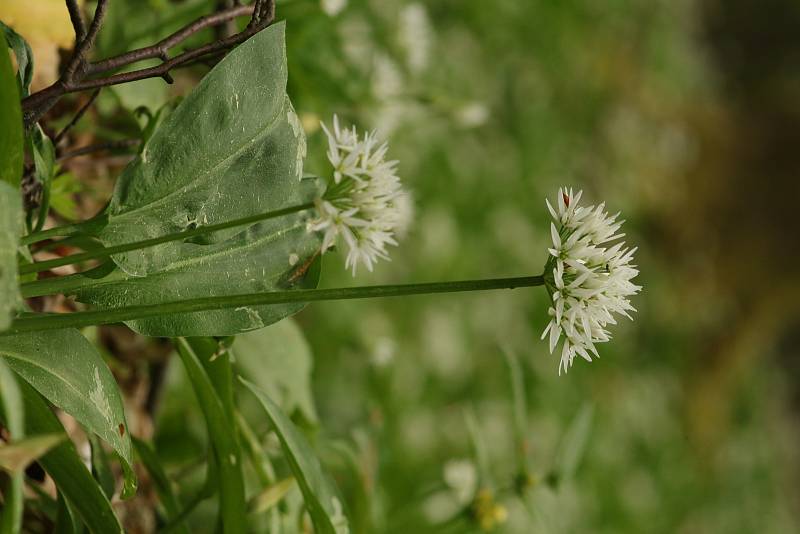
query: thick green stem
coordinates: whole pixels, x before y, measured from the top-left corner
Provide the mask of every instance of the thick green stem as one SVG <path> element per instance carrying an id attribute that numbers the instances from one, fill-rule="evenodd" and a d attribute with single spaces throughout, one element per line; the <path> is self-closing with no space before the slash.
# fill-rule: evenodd
<path id="1" fill-rule="evenodd" d="M 183 301 L 60 314 L 45 314 L 21 317 L 15 320 L 9 330 L 0 334 L 0 336 L 26 332 L 117 323 L 132 320 L 178 313 L 186 313 L 251 306 L 304 302 L 389 297 L 411 295 L 475 291 L 537 286 L 543 285 L 543 276 L 523 277 L 394 285 L 384 285 L 348 288 L 316 289 L 305 289 L 191 299 Z"/>
<path id="2" fill-rule="evenodd" d="M 202 235 L 208 234 L 229 228 L 251 224 L 313 208 L 313 202 L 264 213 L 258 214 L 226 222 L 203 226 L 163 236 L 109 247 L 45 261 L 19 266 L 19 274 L 25 274 L 44 271 L 61 266 L 74 264 L 97 259 L 104 259 L 116 254 L 142 249 L 169 242 L 183 240 Z"/>

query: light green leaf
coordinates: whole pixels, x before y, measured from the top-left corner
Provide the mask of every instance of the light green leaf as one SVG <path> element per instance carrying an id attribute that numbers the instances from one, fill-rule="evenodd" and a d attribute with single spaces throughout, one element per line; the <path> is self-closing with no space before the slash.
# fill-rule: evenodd
<path id="1" fill-rule="evenodd" d="M 27 96 L 29 92 L 29 87 L 32 79 L 34 66 L 32 50 L 26 40 L 19 34 L 0 20 L 0 28 L 2 28 L 8 47 L 13 50 L 17 63 L 18 71 L 17 76 L 21 93 L 23 97 Z"/>
<path id="2" fill-rule="evenodd" d="M 294 478 L 290 477 L 266 487 L 259 493 L 253 497 L 248 505 L 250 512 L 257 514 L 267 511 L 281 501 L 292 488 L 295 482 Z"/>
<path id="3" fill-rule="evenodd" d="M 20 389 L 15 377 L 4 361 L 0 358 L 0 418 L 4 423 L 12 440 L 17 442 L 23 439 L 25 433 L 24 424 L 24 406 Z M 22 519 L 24 502 L 23 489 L 24 482 L 22 472 L 12 475 L 4 495 L 4 505 L 0 517 L 0 534 L 10 534 L 19 532 Z"/>
<path id="4" fill-rule="evenodd" d="M 23 159 L 23 133 L 22 114 L 20 104 L 20 97 L 14 73 L 9 56 L 4 47 L 0 47 L 0 100 L 0 183 L 4 182 L 10 184 L 15 188 L 19 187 L 22 173 Z"/>
<path id="5" fill-rule="evenodd" d="M 136 479 L 133 471 L 130 437 L 124 414 L 122 400 L 114 377 L 93 345 L 76 330 L 60 330 L 41 333 L 36 332 L 0 337 L 0 354 L 11 368 L 52 403 L 71 415 L 79 422 L 112 446 L 122 460 L 125 479 L 123 497 L 132 496 L 136 487 Z"/>
<path id="6" fill-rule="evenodd" d="M 42 186 L 42 193 L 37 222 L 33 231 L 39 231 L 43 226 L 48 214 L 50 202 L 50 190 L 56 171 L 56 156 L 55 149 L 51 140 L 44 132 L 37 123 L 32 130 L 30 136 L 30 146 L 33 156 L 35 171 L 34 175 L 36 179 Z"/>
<path id="7" fill-rule="evenodd" d="M 176 345 L 206 420 L 210 440 L 213 446 L 218 471 L 220 502 L 220 512 L 224 534 L 246 532 L 246 518 L 244 482 L 241 464 L 241 453 L 237 438 L 235 420 L 227 415 L 226 403 L 219 396 L 203 365 L 192 347 L 186 339 L 178 338 Z"/>
<path id="8" fill-rule="evenodd" d="M 29 464 L 44 454 L 65 439 L 66 435 L 52 434 L 41 435 L 14 441 L 8 444 L 4 444 L 0 445 L 0 468 L 15 474 L 21 473 Z"/>
<path id="9" fill-rule="evenodd" d="M 14 312 L 18 307 L 21 301 L 17 279 L 17 250 L 22 224 L 22 211 L 20 195 L 19 191 L 8 184 L 0 181 L 0 332 L 10 327 Z M 4 157 L 0 152 L 0 158 Z M 0 136 L 4 135 L 0 131 Z"/>
<path id="10" fill-rule="evenodd" d="M 261 403 L 280 441 L 286 459 L 303 495 L 304 500 L 315 529 L 318 534 L 336 534 L 346 529 L 346 521 L 342 515 L 341 504 L 332 482 L 324 472 L 310 445 L 289 419 L 269 397 L 254 384 L 240 378 L 241 382 L 256 396 Z"/>
<path id="11" fill-rule="evenodd" d="M 92 533 L 99 534 L 122 533 L 122 529 L 111 507 L 110 503 L 80 458 L 73 443 L 66 439 L 40 458 L 39 462 L 45 470 L 53 479 L 57 487 Z M 21 383 L 24 400 L 26 435 L 56 434 L 66 434 L 61 424 L 38 393 L 26 384 Z"/>
<path id="12" fill-rule="evenodd" d="M 228 54 L 198 85 L 165 120 L 118 179 L 108 211 L 108 223 L 98 236 L 106 246 L 116 245 L 174 233 L 198 226 L 217 223 L 303 203 L 308 200 L 298 194 L 306 143 L 303 130 L 286 93 L 287 72 L 284 39 L 285 24 L 276 24 L 260 32 Z M 119 255 L 113 258 L 125 273 L 140 276 L 173 268 L 188 257 L 196 257 L 197 249 L 190 243 L 173 242 Z M 232 237 L 241 230 L 232 229 L 216 233 L 210 240 L 215 242 Z M 287 229 L 293 226 L 289 219 Z"/>
<path id="13" fill-rule="evenodd" d="M 311 388 L 311 377 L 313 362 L 310 348 L 301 330 L 293 320 L 287 319 L 260 330 L 237 336 L 232 350 L 235 363 L 241 374 L 260 388 L 281 407 L 285 413 L 291 414 L 297 409 L 307 422 L 315 423 L 317 419 Z"/>

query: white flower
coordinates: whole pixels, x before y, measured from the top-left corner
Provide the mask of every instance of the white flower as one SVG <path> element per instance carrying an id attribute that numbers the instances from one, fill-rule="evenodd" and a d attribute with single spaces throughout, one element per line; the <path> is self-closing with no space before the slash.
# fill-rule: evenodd
<path id="1" fill-rule="evenodd" d="M 375 133 L 365 133 L 361 139 L 354 128 L 344 129 L 340 127 L 338 117 L 334 116 L 332 130 L 322 125 L 328 141 L 328 158 L 334 169 L 333 178 L 324 196 L 316 201 L 317 218 L 309 221 L 307 228 L 309 232 L 316 231 L 324 232 L 322 247 L 323 253 L 334 245 L 340 235 L 348 248 L 346 267 L 351 269 L 354 277 L 358 263 L 363 263 L 370 272 L 378 259 L 389 259 L 386 245 L 397 245 L 394 235 L 404 232 L 408 225 L 411 214 L 405 192 L 396 173 L 397 161 L 386 161 L 387 143 L 379 143 Z"/>
<path id="2" fill-rule="evenodd" d="M 347 5 L 347 0 L 321 0 L 321 8 L 328 16 L 333 17 L 339 14 Z"/>
<path id="3" fill-rule="evenodd" d="M 336 534 L 349 534 L 350 531 L 347 519 L 343 513 L 343 508 L 341 503 L 338 498 L 332 496 L 331 501 L 333 512 L 331 518 L 331 523 L 332 523 Z"/>
<path id="4" fill-rule="evenodd" d="M 408 67 L 412 73 L 421 73 L 428 65 L 433 32 L 426 8 L 420 3 L 411 3 L 403 8 L 399 15 L 399 39 L 401 46 L 405 49 Z"/>
<path id="5" fill-rule="evenodd" d="M 628 312 L 635 311 L 627 298 L 640 292 L 641 287 L 631 282 L 639 274 L 635 265 L 631 264 L 635 250 L 624 248 L 624 242 L 612 243 L 625 235 L 617 233 L 624 221 L 617 221 L 619 214 L 611 216 L 606 212 L 604 204 L 583 207 L 578 205 L 582 192 L 574 194 L 572 190 L 560 189 L 555 209 L 547 200 L 547 206 L 555 222 L 551 224 L 552 247 L 545 268 L 545 284 L 551 296 L 552 305 L 549 309 L 550 321 L 541 338 L 549 337 L 549 346 L 552 354 L 563 334 L 559 373 L 568 371 L 576 354 L 591 362 L 591 354 L 598 356 L 595 344 L 608 341 L 611 337 L 606 326 L 616 324 L 615 313 L 631 318 Z"/>

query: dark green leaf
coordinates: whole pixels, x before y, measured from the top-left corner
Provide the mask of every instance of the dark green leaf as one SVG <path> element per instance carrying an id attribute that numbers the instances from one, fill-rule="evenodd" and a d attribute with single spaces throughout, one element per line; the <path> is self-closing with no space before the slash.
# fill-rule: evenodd
<path id="1" fill-rule="evenodd" d="M 111 507 L 110 503 L 78 455 L 74 445 L 71 441 L 66 440 L 41 457 L 39 462 L 45 470 L 53 479 L 56 485 L 92 533 L 99 534 L 121 533 L 122 529 Z M 58 419 L 35 390 L 24 384 L 20 384 L 23 394 L 26 418 L 26 434 L 33 435 L 59 433 L 64 434 L 64 430 Z"/>
<path id="2" fill-rule="evenodd" d="M 301 330 L 293 320 L 287 319 L 260 330 L 237 336 L 232 350 L 235 356 L 234 362 L 244 377 L 254 383 L 279 405 L 285 413 L 291 414 L 297 409 L 307 422 L 314 423 L 317 419 L 311 388 L 312 359 L 310 348 Z"/>
<path id="3" fill-rule="evenodd" d="M 102 279 L 86 279 L 86 286 L 77 293 L 77 299 L 103 307 L 114 307 L 142 304 L 153 304 L 207 296 L 317 287 L 320 271 L 320 258 L 313 259 L 319 248 L 316 238 L 309 240 L 301 218 L 292 218 L 291 228 L 286 226 L 288 220 L 270 221 L 254 226 L 228 241 L 213 245 L 190 245 L 195 252 L 170 269 L 143 277 L 126 275 L 118 269 Z M 258 329 L 276 322 L 302 309 L 305 304 L 294 303 L 280 305 L 244 307 L 226 310 L 169 315 L 127 322 L 129 326 L 141 334 L 159 337 L 188 336 L 225 336 Z M 297 254 L 300 259 L 294 266 L 290 262 L 291 254 Z"/>
<path id="4" fill-rule="evenodd" d="M 132 466 L 130 437 L 124 414 L 122 400 L 114 377 L 93 345 L 76 330 L 59 330 L 41 333 L 37 332 L 0 337 L 0 354 L 12 369 L 55 405 L 71 415 L 79 422 L 111 445 L 121 458 L 126 480 L 123 491 L 124 498 L 135 492 L 136 481 Z"/>
<path id="5" fill-rule="evenodd" d="M 19 191 L 0 180 L 0 331 L 7 329 L 20 302 L 19 286 L 17 280 L 17 251 L 22 224 L 22 212 L 20 195 Z M 4 157 L 0 151 L 0 158 Z M 4 135 L 0 130 L 0 136 Z"/>
<path id="6" fill-rule="evenodd" d="M 24 406 L 19 386 L 14 375 L 5 363 L 0 358 L 0 415 L 7 429 L 12 441 L 18 442 L 24 438 Z M 0 534 L 10 534 L 18 532 L 21 524 L 24 501 L 23 490 L 23 477 L 22 472 L 12 476 L 4 496 L 5 500 L 0 519 Z"/>
<path id="7" fill-rule="evenodd" d="M 103 447 L 101 442 L 93 433 L 89 438 L 91 450 L 91 458 L 92 474 L 100 485 L 105 495 L 111 500 L 115 489 L 114 477 L 109 459 L 107 454 Z"/>
<path id="8" fill-rule="evenodd" d="M 21 94 L 24 98 L 29 92 L 29 87 L 32 79 L 34 66 L 33 55 L 30 47 L 26 40 L 20 35 L 1 21 L 0 22 L 0 28 L 2 28 L 7 44 L 13 51 L 16 58 L 18 69 L 17 77 Z"/>
<path id="9" fill-rule="evenodd" d="M 181 337 L 177 342 L 177 347 L 207 423 L 209 437 L 212 443 L 218 468 L 220 503 L 220 511 L 224 534 L 246 532 L 244 482 L 241 464 L 241 454 L 237 438 L 235 419 L 227 419 L 225 405 L 218 395 L 203 365 L 190 344 Z"/>
<path id="10" fill-rule="evenodd" d="M 232 51 L 159 126 L 117 182 L 108 213 L 108 224 L 98 233 L 105 246 L 131 242 L 310 202 L 321 194 L 322 181 L 301 178 L 306 138 L 285 91 L 287 77 L 284 44 L 284 26 L 280 23 L 261 32 Z M 100 307 L 151 304 L 203 296 L 268 291 L 297 287 L 317 287 L 319 263 L 313 261 L 320 247 L 319 235 L 305 231 L 306 212 L 254 225 L 215 233 L 202 241 L 174 242 L 114 256 L 120 270 L 80 291 L 77 298 Z M 267 326 L 303 308 L 295 304 L 175 315 L 130 322 L 130 327 L 146 335 L 170 337 L 178 336 L 231 335 Z"/>
<path id="11" fill-rule="evenodd" d="M 346 522 L 341 510 L 341 502 L 337 496 L 333 484 L 323 471 L 322 467 L 308 442 L 276 404 L 255 385 L 244 379 L 240 379 L 260 401 L 280 441 L 286 459 L 299 485 L 316 532 L 320 534 L 335 534 L 345 528 Z"/>
<path id="12" fill-rule="evenodd" d="M 22 116 L 19 93 L 9 55 L 4 50 L 0 57 L 0 183 L 4 182 L 11 184 L 14 188 L 18 188 L 21 180 L 23 161 L 23 133 Z"/>
<path id="13" fill-rule="evenodd" d="M 163 122 L 118 179 L 108 211 L 108 224 L 98 235 L 105 245 L 116 245 L 174 233 L 200 225 L 211 224 L 308 202 L 298 192 L 306 146 L 304 132 L 286 94 L 287 74 L 284 41 L 284 24 L 277 24 L 260 32 L 228 54 Z M 118 255 L 114 259 L 126 273 L 141 276 L 170 268 L 196 254 L 196 248 L 181 242 L 170 243 Z M 240 230 L 232 229 L 217 233 L 211 241 L 218 241 L 234 236 Z"/>

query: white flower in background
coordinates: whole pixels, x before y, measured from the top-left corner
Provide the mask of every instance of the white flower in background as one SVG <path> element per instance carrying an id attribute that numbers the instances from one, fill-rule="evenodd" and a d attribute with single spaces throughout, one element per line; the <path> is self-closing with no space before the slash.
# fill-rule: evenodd
<path id="1" fill-rule="evenodd" d="M 321 0 L 321 8 L 327 15 L 332 17 L 338 15 L 347 5 L 347 0 Z"/>
<path id="2" fill-rule="evenodd" d="M 616 324 L 615 313 L 630 318 L 629 312 L 636 311 L 627 299 L 640 291 L 641 287 L 631 283 L 639 272 L 631 262 L 636 249 L 624 248 L 624 242 L 612 243 L 625 235 L 617 233 L 624 221 L 617 221 L 619 213 L 610 217 L 603 204 L 596 206 L 578 206 L 582 192 L 574 194 L 572 190 L 560 189 L 555 209 L 547 200 L 548 208 L 555 222 L 551 224 L 552 247 L 545 268 L 545 284 L 551 296 L 552 305 L 549 309 L 550 321 L 541 338 L 548 337 L 551 354 L 564 336 L 558 374 L 569 369 L 576 354 L 591 362 L 591 354 L 598 356 L 595 344 L 608 341 L 611 337 L 606 326 Z"/>
<path id="3" fill-rule="evenodd" d="M 471 502 L 476 493 L 478 486 L 478 477 L 476 468 L 473 462 L 467 459 L 454 459 L 449 461 L 444 465 L 443 476 L 446 484 L 455 492 L 456 498 L 461 505 L 465 505 Z"/>
<path id="4" fill-rule="evenodd" d="M 490 113 L 488 107 L 484 104 L 480 102 L 470 102 L 456 111 L 456 119 L 459 124 L 466 128 L 472 128 L 480 126 L 486 123 L 489 118 Z"/>
<path id="5" fill-rule="evenodd" d="M 433 32 L 426 8 L 421 3 L 411 3 L 401 10 L 399 18 L 399 40 L 406 53 L 406 59 L 409 69 L 413 73 L 420 73 L 428 66 Z"/>
<path id="6" fill-rule="evenodd" d="M 331 501 L 333 512 L 331 519 L 331 522 L 334 528 L 336 534 L 349 534 L 350 531 L 347 519 L 343 513 L 342 505 L 338 498 L 332 497 Z"/>
<path id="7" fill-rule="evenodd" d="M 332 130 L 322 124 L 328 143 L 328 158 L 334 169 L 333 178 L 324 196 L 316 201 L 317 217 L 307 223 L 308 231 L 323 232 L 322 252 L 329 250 L 341 236 L 348 249 L 346 264 L 355 277 L 357 266 L 361 262 L 370 272 L 378 259 L 389 259 L 386 245 L 397 245 L 396 234 L 408 227 L 411 214 L 403 197 L 407 196 L 396 173 L 397 160 L 386 161 L 387 144 L 378 141 L 375 132 L 366 133 L 360 138 L 354 127 L 350 129 L 340 128 L 338 118 L 334 116 Z"/>

